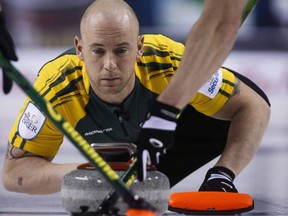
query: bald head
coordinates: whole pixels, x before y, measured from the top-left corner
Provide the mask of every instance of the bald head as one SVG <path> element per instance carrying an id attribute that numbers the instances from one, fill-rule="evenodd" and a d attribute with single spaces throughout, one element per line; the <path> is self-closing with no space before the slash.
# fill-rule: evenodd
<path id="1" fill-rule="evenodd" d="M 137 18 L 132 8 L 123 0 L 95 0 L 87 9 L 82 17 L 80 26 L 81 36 L 83 36 L 87 30 L 92 28 L 100 24 L 109 22 L 109 26 L 111 27 L 111 24 L 116 24 L 114 25 L 120 24 L 128 27 L 129 26 L 135 30 L 138 35 L 139 31 L 139 23 Z"/>

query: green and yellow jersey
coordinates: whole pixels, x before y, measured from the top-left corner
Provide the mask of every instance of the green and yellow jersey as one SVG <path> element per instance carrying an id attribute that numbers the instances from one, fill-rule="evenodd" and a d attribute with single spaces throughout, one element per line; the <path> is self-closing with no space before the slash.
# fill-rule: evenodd
<path id="1" fill-rule="evenodd" d="M 178 68 L 185 49 L 183 44 L 174 41 L 164 35 L 156 34 L 148 34 L 144 36 L 144 52 L 142 57 L 135 62 L 135 69 L 136 82 L 132 93 L 119 105 L 111 105 L 101 100 L 91 89 L 83 61 L 79 60 L 74 49 L 71 49 L 45 64 L 40 70 L 36 80 L 34 86 L 41 96 L 51 103 L 54 108 L 90 143 L 101 142 L 136 142 L 138 132 L 141 124 L 145 119 L 148 109 L 149 101 L 156 98 L 165 88 Z M 29 98 L 27 98 L 14 124 L 9 136 L 9 142 L 15 146 L 29 152 L 47 157 L 51 157 L 55 156 L 63 140 L 63 135 L 41 112 L 33 103 Z M 228 69 L 220 68 L 190 101 L 190 105 L 199 112 L 207 116 L 211 116 L 223 107 L 234 90 L 235 76 Z M 193 119 L 180 119 L 180 123 L 186 125 L 193 124 Z"/>

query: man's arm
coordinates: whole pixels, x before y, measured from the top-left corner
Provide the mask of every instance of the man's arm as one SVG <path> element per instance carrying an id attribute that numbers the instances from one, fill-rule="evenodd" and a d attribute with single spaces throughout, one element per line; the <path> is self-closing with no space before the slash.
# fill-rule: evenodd
<path id="1" fill-rule="evenodd" d="M 270 106 L 261 96 L 241 81 L 237 80 L 237 81 L 234 93 L 224 107 L 214 115 L 215 118 L 227 120 L 231 120 L 227 142 L 224 151 L 215 166 L 221 166 L 230 169 L 236 176 L 243 170 L 253 157 L 258 149 L 269 121 L 270 115 Z"/>
<path id="2" fill-rule="evenodd" d="M 65 174 L 75 169 L 80 164 L 59 164 L 51 163 L 53 158 L 47 158 L 39 156 L 17 148 L 10 144 L 8 144 L 7 152 L 6 157 L 4 163 L 2 174 L 2 180 L 5 188 L 9 191 L 24 193 L 35 194 L 49 194 L 54 193 L 60 191 L 63 178 Z"/>
<path id="3" fill-rule="evenodd" d="M 220 68 L 233 46 L 237 36 L 241 21 L 242 13 L 246 3 L 246 0 L 217 0 L 205 0 L 204 8 L 200 17 L 191 30 L 187 37 L 185 51 L 179 67 L 176 74 L 174 75 L 166 89 L 160 94 L 157 100 L 165 104 L 182 109 L 197 92 L 204 83 Z"/>
<path id="4" fill-rule="evenodd" d="M 159 156 L 165 154 L 167 148 L 171 147 L 174 141 L 174 135 L 177 123 L 177 118 L 183 109 L 206 81 L 220 68 L 233 46 L 236 39 L 238 30 L 240 26 L 243 11 L 246 4 L 246 0 L 206 0 L 204 6 L 201 16 L 192 28 L 187 37 L 185 51 L 179 67 L 166 88 L 158 97 L 146 119 L 138 136 L 137 143 L 138 147 L 137 154 L 137 174 L 139 180 L 144 180 L 146 173 L 146 160 L 150 159 L 153 164 L 159 164 Z"/>
<path id="5" fill-rule="evenodd" d="M 227 142 L 224 150 L 214 167 L 213 167 L 207 171 L 205 178 L 199 189 L 201 191 L 214 191 L 237 192 L 237 190 L 233 183 L 234 178 L 244 169 L 254 156 L 259 147 L 270 117 L 270 104 L 257 93 L 245 84 L 236 79 L 236 85 L 234 89 L 234 92 L 224 107 L 213 116 L 216 118 L 226 120 L 231 120 Z"/>

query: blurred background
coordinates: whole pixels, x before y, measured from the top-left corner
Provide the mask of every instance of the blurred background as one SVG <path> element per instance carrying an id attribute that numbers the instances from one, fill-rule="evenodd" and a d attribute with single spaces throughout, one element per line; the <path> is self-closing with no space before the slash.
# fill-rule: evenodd
<path id="1" fill-rule="evenodd" d="M 256 199 L 256 215 L 288 215 L 288 131 L 288 23 L 288 0 L 259 0 L 258 4 L 240 29 L 238 38 L 233 49 L 223 65 L 239 72 L 250 78 L 264 90 L 270 99 L 272 106 L 271 120 L 258 153 L 249 165 L 235 181 L 239 191 L 249 193 Z M 28 79 L 32 83 L 42 65 L 48 61 L 54 58 L 67 49 L 73 46 L 73 37 L 79 33 L 79 25 L 81 16 L 87 7 L 93 0 L 2 0 L 5 15 L 8 28 L 15 42 L 19 61 L 14 64 Z M 203 0 L 127 0 L 135 11 L 139 19 L 141 33 L 162 33 L 181 42 L 185 42 L 186 36 L 201 12 L 203 5 Z M 0 214 L 11 213 L 11 209 L 19 213 L 25 209 L 34 215 L 33 211 L 54 211 L 63 212 L 59 194 L 52 195 L 46 197 L 25 195 L 7 192 L 0 183 Z M 9 96 L 0 91 L 0 104 L 1 108 L 0 123 L 0 171 L 1 171 L 5 153 L 8 133 L 23 102 L 25 95 L 15 84 Z M 84 162 L 85 160 L 66 139 L 54 162 Z M 172 190 L 197 190 L 204 177 L 206 170 L 214 163 L 212 162 L 189 177 Z M 0 84 L 2 89 L 2 76 L 0 76 Z"/>
<path id="2" fill-rule="evenodd" d="M 73 41 L 73 36 L 78 33 L 80 18 L 85 9 L 93 0 L 64 0 L 60 1 L 54 0 L 2 0 L 9 28 L 13 36 L 17 46 L 23 47 L 40 46 L 70 46 Z M 177 40 L 184 41 L 187 34 L 191 26 L 201 12 L 203 4 L 203 0 L 144 0 L 140 1 L 132 0 L 127 0 L 138 16 L 140 23 L 142 33 L 164 33 Z M 287 50 L 288 45 L 287 41 L 288 21 L 288 1 L 284 0 L 260 0 L 255 10 L 246 22 L 244 27 L 242 27 L 240 36 L 235 47 L 236 49 Z"/>

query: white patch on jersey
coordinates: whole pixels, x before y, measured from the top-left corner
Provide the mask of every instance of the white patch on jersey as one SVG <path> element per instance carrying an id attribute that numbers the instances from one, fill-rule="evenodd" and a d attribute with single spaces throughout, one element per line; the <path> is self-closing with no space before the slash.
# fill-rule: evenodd
<path id="1" fill-rule="evenodd" d="M 19 135 L 23 138 L 28 140 L 32 139 L 37 136 L 37 135 L 41 129 L 46 119 L 44 115 L 41 112 L 33 103 L 29 102 L 19 121 L 18 126 Z"/>
<path id="2" fill-rule="evenodd" d="M 218 92 L 221 87 L 222 83 L 222 72 L 220 68 L 216 73 L 213 74 L 213 75 L 208 82 L 205 83 L 198 91 L 198 92 L 203 94 L 208 97 L 212 99 L 216 96 Z"/>

